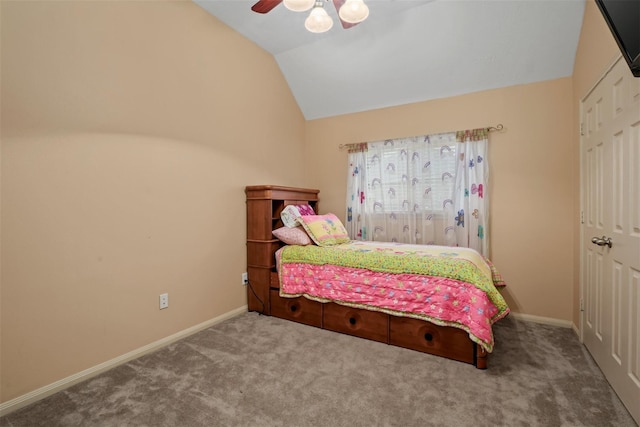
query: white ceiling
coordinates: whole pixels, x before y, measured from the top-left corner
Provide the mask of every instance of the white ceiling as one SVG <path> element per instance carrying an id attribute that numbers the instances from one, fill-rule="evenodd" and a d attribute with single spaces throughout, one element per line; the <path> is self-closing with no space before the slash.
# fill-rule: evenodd
<path id="1" fill-rule="evenodd" d="M 570 76 L 572 72 L 586 0 L 365 0 L 370 10 L 369 19 L 348 30 L 342 29 L 332 2 L 326 2 L 325 7 L 334 19 L 334 27 L 328 33 L 312 34 L 305 30 L 304 23 L 308 12 L 296 13 L 287 9 L 281 4 L 265 15 L 256 13 L 249 8 L 258 0 L 194 0 L 198 5 L 266 50 L 273 54 L 304 116 L 308 120 L 452 96 L 485 90 Z"/>

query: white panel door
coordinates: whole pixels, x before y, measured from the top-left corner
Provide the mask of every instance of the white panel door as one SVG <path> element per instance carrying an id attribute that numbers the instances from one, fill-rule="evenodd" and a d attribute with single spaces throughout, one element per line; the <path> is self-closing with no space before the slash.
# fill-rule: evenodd
<path id="1" fill-rule="evenodd" d="M 640 424 L 640 78 L 634 78 L 624 60 L 619 60 L 581 104 L 582 140 L 581 150 L 583 170 L 581 176 L 583 197 L 582 254 L 582 290 L 583 316 L 582 323 L 584 343 L 614 389 L 636 421 Z"/>

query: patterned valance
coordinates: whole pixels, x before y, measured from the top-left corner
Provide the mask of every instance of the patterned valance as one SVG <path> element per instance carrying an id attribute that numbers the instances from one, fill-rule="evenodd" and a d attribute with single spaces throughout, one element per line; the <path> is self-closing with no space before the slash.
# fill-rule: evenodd
<path id="1" fill-rule="evenodd" d="M 364 152 L 368 151 L 368 145 L 365 141 L 364 143 L 358 143 L 348 144 L 344 145 L 345 149 L 346 147 L 349 153 Z"/>
<path id="2" fill-rule="evenodd" d="M 459 142 L 477 141 L 487 139 L 489 131 L 487 128 L 478 128 L 478 129 L 459 131 L 456 132 L 456 141 Z"/>

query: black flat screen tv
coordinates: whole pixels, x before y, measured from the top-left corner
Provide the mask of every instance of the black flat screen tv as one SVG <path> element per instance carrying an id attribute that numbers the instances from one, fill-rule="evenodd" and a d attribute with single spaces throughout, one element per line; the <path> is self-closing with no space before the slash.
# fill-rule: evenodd
<path id="1" fill-rule="evenodd" d="M 640 0 L 596 0 L 596 3 L 599 8 L 632 72 L 635 77 L 640 77 Z"/>

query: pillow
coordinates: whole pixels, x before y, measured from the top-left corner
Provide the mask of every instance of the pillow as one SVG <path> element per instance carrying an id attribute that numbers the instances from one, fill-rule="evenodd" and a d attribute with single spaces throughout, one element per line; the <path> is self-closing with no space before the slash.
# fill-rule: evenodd
<path id="1" fill-rule="evenodd" d="M 297 208 L 301 216 L 311 215 L 315 215 L 315 213 L 312 206 L 307 204 L 305 205 L 296 205 Z"/>
<path id="2" fill-rule="evenodd" d="M 314 244 L 302 227 L 298 226 L 294 228 L 282 227 L 272 231 L 272 234 L 277 238 L 283 242 L 290 245 L 309 245 Z"/>
<path id="3" fill-rule="evenodd" d="M 309 205 L 287 205 L 282 211 L 280 215 L 284 225 L 291 228 L 295 227 L 299 225 L 296 220 L 301 216 L 310 215 L 315 215 L 313 208 Z"/>
<path id="4" fill-rule="evenodd" d="M 323 215 L 314 215 L 302 216 L 298 218 L 298 222 L 302 225 L 307 232 L 309 236 L 318 246 L 328 246 L 346 243 L 350 241 L 347 231 L 340 220 L 333 213 Z"/>

